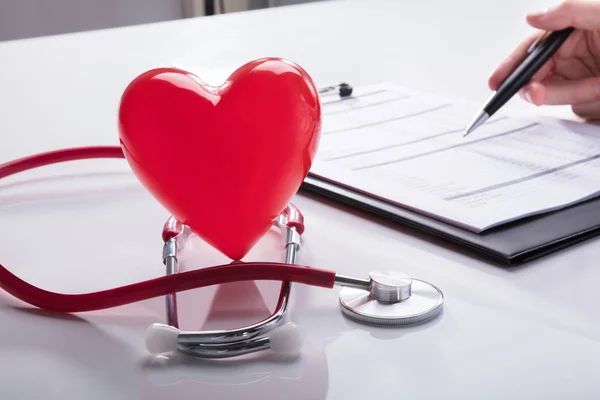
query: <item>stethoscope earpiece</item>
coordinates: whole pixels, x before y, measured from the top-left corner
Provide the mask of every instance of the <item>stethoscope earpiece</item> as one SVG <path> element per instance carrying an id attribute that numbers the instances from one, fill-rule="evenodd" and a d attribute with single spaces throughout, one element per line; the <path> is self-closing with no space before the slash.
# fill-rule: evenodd
<path id="1" fill-rule="evenodd" d="M 147 328 L 145 338 L 145 346 L 148 352 L 152 354 L 161 354 L 173 352 L 178 349 L 177 339 L 179 334 L 181 333 L 179 329 L 173 326 L 159 323 L 154 323 Z"/>

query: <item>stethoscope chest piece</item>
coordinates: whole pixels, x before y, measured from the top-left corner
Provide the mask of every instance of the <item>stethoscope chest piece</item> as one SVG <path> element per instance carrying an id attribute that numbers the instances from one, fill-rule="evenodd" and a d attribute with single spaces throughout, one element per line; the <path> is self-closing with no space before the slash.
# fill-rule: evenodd
<path id="1" fill-rule="evenodd" d="M 434 318 L 442 311 L 443 294 L 437 287 L 421 280 L 414 279 L 404 274 L 396 272 L 386 273 L 374 272 L 369 275 L 370 279 L 369 290 L 355 287 L 345 287 L 340 291 L 339 300 L 342 312 L 348 317 L 362 323 L 380 325 L 410 325 L 424 322 Z"/>

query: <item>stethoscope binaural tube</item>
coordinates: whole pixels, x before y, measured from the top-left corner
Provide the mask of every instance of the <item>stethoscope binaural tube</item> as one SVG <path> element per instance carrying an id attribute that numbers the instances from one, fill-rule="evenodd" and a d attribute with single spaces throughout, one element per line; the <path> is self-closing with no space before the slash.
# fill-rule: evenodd
<path id="1" fill-rule="evenodd" d="M 248 280 L 277 280 L 294 282 L 323 287 L 334 287 L 335 272 L 303 266 L 272 262 L 242 262 L 222 265 L 165 276 L 111 289 L 81 294 L 65 294 L 48 291 L 32 285 L 13 274 L 0 264 L 0 287 L 13 296 L 36 307 L 50 311 L 67 313 L 84 312 L 115 307 L 165 295 L 223 283 Z M 52 164 L 70 161 L 99 158 L 125 158 L 120 146 L 91 146 L 52 151 L 22 158 L 0 165 L 0 179 L 24 171 Z"/>

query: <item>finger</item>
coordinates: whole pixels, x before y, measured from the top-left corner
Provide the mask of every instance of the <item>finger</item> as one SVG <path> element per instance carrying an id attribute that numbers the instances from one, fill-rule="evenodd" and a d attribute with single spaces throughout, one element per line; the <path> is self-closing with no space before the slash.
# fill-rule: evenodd
<path id="1" fill-rule="evenodd" d="M 522 89 L 522 97 L 533 104 L 540 105 L 572 105 L 588 103 L 600 100 L 600 78 L 590 78 L 573 81 L 564 79 L 557 76 L 553 76 L 541 82 L 531 83 Z"/>
<path id="2" fill-rule="evenodd" d="M 529 84 L 522 88 L 519 92 L 520 97 L 526 101 L 535 105 L 540 106 L 544 104 L 546 97 L 546 89 L 543 84 L 538 82 L 534 82 Z"/>
<path id="3" fill-rule="evenodd" d="M 600 78 L 588 78 L 573 81 L 564 79 L 549 79 L 540 83 L 545 89 L 545 96 L 543 99 L 543 104 L 554 105 L 572 105 L 592 102 L 600 100 Z"/>
<path id="4" fill-rule="evenodd" d="M 532 44 L 541 36 L 542 32 L 537 31 L 529 36 L 518 45 L 500 64 L 493 72 L 488 80 L 488 85 L 491 90 L 497 90 L 501 84 L 519 64 L 527 53 L 527 51 Z"/>
<path id="5" fill-rule="evenodd" d="M 596 101 L 594 102 L 573 105 L 572 110 L 575 114 L 587 120 L 600 120 L 600 101 Z"/>
<path id="6" fill-rule="evenodd" d="M 600 2 L 581 0 L 567 0 L 554 7 L 552 7 L 545 11 L 529 14 L 526 18 L 528 23 L 537 29 L 553 31 L 571 27 L 587 30 L 592 30 L 600 28 Z"/>

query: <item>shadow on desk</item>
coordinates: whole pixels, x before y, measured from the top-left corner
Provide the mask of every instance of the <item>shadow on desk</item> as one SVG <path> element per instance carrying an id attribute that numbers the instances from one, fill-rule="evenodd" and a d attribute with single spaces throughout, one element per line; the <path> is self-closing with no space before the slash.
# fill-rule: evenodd
<path id="1" fill-rule="evenodd" d="M 466 265 L 484 264 L 508 272 L 517 272 L 537 266 L 549 257 L 567 250 L 575 251 L 577 247 L 594 240 L 600 240 L 600 199 L 595 199 L 557 211 L 526 218 L 491 229 L 481 234 L 475 234 L 408 211 L 412 217 L 388 216 L 386 211 L 377 211 L 368 206 L 359 205 L 355 200 L 342 200 L 339 194 L 320 195 L 321 188 L 311 188 L 301 192 L 304 197 L 338 210 L 357 216 L 372 223 L 385 227 L 391 231 L 402 233 L 417 245 L 420 240 L 437 246 L 441 250 L 438 255 L 456 261 L 457 256 L 461 256 L 461 262 Z M 570 222 L 562 224 L 561 231 L 556 234 L 551 228 L 564 219 Z M 516 250 L 521 246 L 520 242 L 527 243 L 524 248 L 528 251 Z M 422 223 L 416 222 L 412 219 L 427 221 Z M 538 234 L 540 238 L 530 240 Z"/>
<path id="2" fill-rule="evenodd" d="M 126 344 L 84 319 L 74 315 L 49 313 L 42 310 L 16 305 L 16 301 L 0 296 L 0 318 L 3 322 L 0 332 L 0 351 L 4 362 L 3 369 L 8 369 L 8 365 L 26 366 L 26 372 L 19 372 L 20 367 L 10 373 L 6 370 L 2 373 L 3 391 L 11 390 L 15 383 L 3 380 L 10 376 L 19 381 L 27 377 L 32 380 L 30 385 L 19 386 L 19 398 L 39 398 L 43 392 L 43 398 L 67 398 L 76 392 L 75 398 L 95 398 L 93 392 L 96 387 L 108 387 L 131 388 L 130 373 L 127 363 L 132 351 Z M 60 373 L 76 367 L 77 373 L 67 378 Z M 93 377 L 93 380 L 84 383 L 79 377 Z M 55 369 L 48 370 L 48 366 L 55 366 Z"/>
<path id="3" fill-rule="evenodd" d="M 85 392 L 94 392 L 93 386 L 108 387 L 132 398 L 155 399 L 173 398 L 180 399 L 217 398 L 221 399 L 258 398 L 278 398 L 284 393 L 286 399 L 309 399 L 322 400 L 327 397 L 329 376 L 326 356 L 322 348 L 309 342 L 304 347 L 300 356 L 293 358 L 274 358 L 269 351 L 225 360 L 203 360 L 181 354 L 152 356 L 138 348 L 143 346 L 145 328 L 148 324 L 148 318 L 126 318 L 129 314 L 138 315 L 133 309 L 121 316 L 103 316 L 101 312 L 86 313 L 90 320 L 69 314 L 58 314 L 23 306 L 9 296 L 0 299 L 0 317 L 3 321 L 3 328 L 0 332 L 0 352 L 5 358 L 7 353 L 34 354 L 39 360 L 50 359 L 64 367 L 62 372 L 42 371 L 32 367 L 28 374 L 46 375 L 46 379 L 34 387 L 22 389 L 22 394 L 35 398 L 54 382 L 65 379 L 64 368 L 75 365 L 86 380 L 86 388 L 72 388 L 79 385 L 77 376 L 70 377 L 73 381 L 64 386 L 74 398 L 89 398 Z M 220 285 L 214 299 L 226 297 L 239 300 L 228 306 L 238 306 L 246 315 L 248 303 L 257 304 L 262 302 L 261 294 L 254 281 Z M 211 311 L 218 310 L 215 314 L 218 325 L 224 311 L 231 321 L 235 321 L 235 309 L 225 310 L 220 302 L 212 301 L 207 322 L 199 329 L 211 329 Z M 162 299 L 149 306 L 157 309 L 164 305 Z M 122 339 L 125 335 L 135 341 L 136 347 Z M 236 294 L 243 290 L 243 302 Z M 256 309 L 253 317 L 257 316 L 261 310 Z M 129 309 L 139 305 L 122 306 Z"/>

